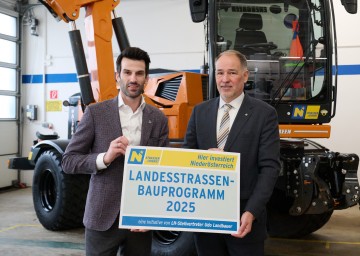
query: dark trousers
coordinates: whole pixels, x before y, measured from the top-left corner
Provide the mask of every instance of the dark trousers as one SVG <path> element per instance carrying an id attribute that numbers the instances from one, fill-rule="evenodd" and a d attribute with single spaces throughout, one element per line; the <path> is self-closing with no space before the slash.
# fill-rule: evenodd
<path id="1" fill-rule="evenodd" d="M 132 232 L 126 229 L 118 229 L 118 218 L 110 229 L 105 231 L 98 231 L 89 229 L 85 229 L 85 236 L 86 256 L 116 256 L 119 248 L 122 256 L 150 256 L 151 252 L 152 235 L 152 231 L 144 232 Z"/>
<path id="2" fill-rule="evenodd" d="M 194 233 L 195 243 L 198 256 L 264 256 L 264 241 L 248 242 L 244 242 L 243 239 L 234 237 L 228 234 L 197 233 Z"/>

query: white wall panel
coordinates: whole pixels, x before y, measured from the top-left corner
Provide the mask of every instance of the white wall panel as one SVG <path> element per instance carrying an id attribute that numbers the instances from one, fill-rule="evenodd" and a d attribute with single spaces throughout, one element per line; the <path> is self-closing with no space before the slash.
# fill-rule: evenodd
<path id="1" fill-rule="evenodd" d="M 116 11 L 118 16 L 122 17 L 127 30 L 128 37 L 131 45 L 140 47 L 148 51 L 152 60 L 152 67 L 162 68 L 183 69 L 199 69 L 203 63 L 204 43 L 203 23 L 192 23 L 188 1 L 163 0 L 145 1 L 147 0 L 137 1 L 126 0 L 121 2 Z"/>
<path id="2" fill-rule="evenodd" d="M 17 180 L 17 170 L 9 170 L 7 167 L 8 159 L 15 156 L 17 152 L 17 140 L 18 142 L 17 126 L 16 122 L 11 122 L 1 121 L 0 124 L 0 139 L 1 144 L 0 147 L 0 188 L 7 187 L 12 185 L 12 180 Z"/>
<path id="3" fill-rule="evenodd" d="M 0 148 L 0 155 L 7 154 L 16 154 L 17 152 L 17 145 L 13 143 L 18 141 L 17 126 L 16 122 L 11 121 L 11 122 L 4 121 L 0 121 L 0 131 L 7 131 L 5 132 L 0 132 L 0 139 L 1 143 Z"/>
<path id="4" fill-rule="evenodd" d="M 17 180 L 18 171 L 16 170 L 11 170 L 7 169 L 7 161 L 10 157 L 14 157 L 14 156 L 11 155 L 7 156 L 0 156 L 0 171 L 1 169 L 0 178 L 0 188 L 8 187 L 12 186 L 12 181 L 15 180 L 13 181 Z"/>

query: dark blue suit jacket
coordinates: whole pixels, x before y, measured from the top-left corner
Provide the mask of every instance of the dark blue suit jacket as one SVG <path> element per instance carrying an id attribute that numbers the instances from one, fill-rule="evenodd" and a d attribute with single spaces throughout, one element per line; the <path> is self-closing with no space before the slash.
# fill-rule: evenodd
<path id="1" fill-rule="evenodd" d="M 236 152 L 240 153 L 240 195 L 241 199 L 240 206 L 240 212 L 249 211 L 255 216 L 256 220 L 253 225 L 252 232 L 243 239 L 247 240 L 252 238 L 259 239 L 263 239 L 266 235 L 266 205 L 271 195 L 280 170 L 280 143 L 277 114 L 274 108 L 268 104 L 245 94 L 243 102 L 233 123 L 227 140 L 224 149 L 227 152 Z M 217 144 L 216 131 L 217 115 L 219 104 L 219 97 L 211 100 L 204 102 L 194 107 L 188 126 L 184 146 L 186 148 L 206 150 L 210 148 L 216 148 Z"/>

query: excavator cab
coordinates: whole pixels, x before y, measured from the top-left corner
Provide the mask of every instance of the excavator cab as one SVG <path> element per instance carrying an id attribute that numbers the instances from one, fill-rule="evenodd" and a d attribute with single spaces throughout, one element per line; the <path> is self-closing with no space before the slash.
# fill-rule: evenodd
<path id="1" fill-rule="evenodd" d="M 226 41 L 231 41 L 232 49 L 237 50 L 246 55 L 248 60 L 249 80 L 245 86 L 246 93 L 252 96 L 263 100 L 276 107 L 279 117 L 279 124 L 308 124 L 329 123 L 335 111 L 336 89 L 336 83 L 333 78 L 333 64 L 332 53 L 334 46 L 334 42 L 329 31 L 334 29 L 331 23 L 325 20 L 326 12 L 330 1 L 310 1 L 306 0 L 288 1 L 243 1 L 218 1 L 213 11 L 216 23 L 210 27 L 214 34 L 219 35 Z M 213 55 L 217 56 L 221 51 L 225 50 L 224 47 L 214 47 Z M 214 41 L 216 45 L 223 45 L 223 42 Z"/>
<path id="2" fill-rule="evenodd" d="M 266 102 L 275 107 L 278 113 L 281 138 L 329 138 L 331 128 L 328 124 L 335 115 L 336 108 L 337 86 L 336 28 L 333 18 L 334 13 L 332 0 L 327 1 L 313 0 L 285 0 L 279 1 L 257 0 L 218 0 L 206 1 L 190 0 L 191 17 L 194 22 L 205 22 L 208 36 L 207 40 L 209 76 L 209 99 L 218 96 L 214 74 L 216 57 L 223 51 L 233 49 L 242 52 L 247 58 L 248 62 L 249 78 L 245 86 L 245 93 Z M 348 13 L 352 14 L 357 12 L 357 0 L 341 1 Z"/>

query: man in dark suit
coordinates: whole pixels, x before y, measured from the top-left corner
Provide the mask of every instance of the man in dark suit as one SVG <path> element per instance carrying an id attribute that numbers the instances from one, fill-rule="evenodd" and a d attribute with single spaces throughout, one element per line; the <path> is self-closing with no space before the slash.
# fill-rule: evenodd
<path id="1" fill-rule="evenodd" d="M 231 235 L 223 234 L 195 233 L 195 242 L 197 250 L 199 256 L 223 256 L 228 255 L 245 256 L 257 256 L 264 255 L 264 242 L 267 236 L 266 225 L 266 205 L 271 195 L 277 179 L 280 168 L 280 144 L 277 114 L 274 108 L 266 103 L 245 94 L 243 90 L 248 78 L 247 62 L 245 56 L 233 49 L 220 54 L 216 60 L 215 72 L 217 87 L 220 97 L 207 101 L 196 106 L 193 111 L 188 125 L 184 147 L 193 149 L 212 150 L 222 150 L 228 152 L 239 152 L 241 156 L 240 165 L 240 224 L 237 233 Z"/>
<path id="2" fill-rule="evenodd" d="M 157 146 L 168 146 L 168 125 L 166 116 L 159 109 L 146 104 L 142 95 L 145 84 L 148 78 L 150 58 L 146 52 L 138 48 L 129 47 L 122 52 L 116 61 L 117 67 L 116 79 L 120 82 L 120 92 L 116 98 L 88 106 L 77 129 L 70 142 L 63 157 L 62 164 L 64 172 L 72 174 L 91 174 L 91 177 L 84 216 L 86 255 L 116 255 L 120 247 L 123 255 L 136 256 L 150 255 L 151 249 L 152 233 L 145 230 L 130 230 L 118 229 L 118 222 L 122 185 L 125 152 L 128 145 Z"/>

